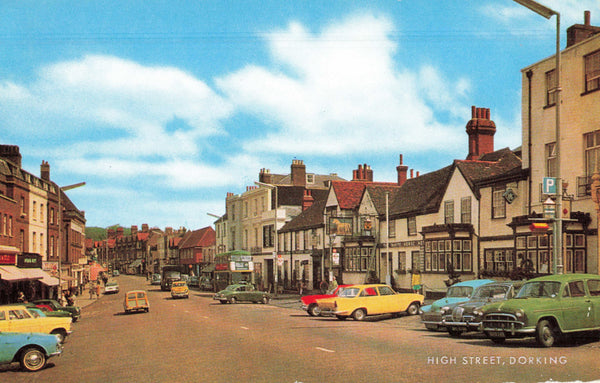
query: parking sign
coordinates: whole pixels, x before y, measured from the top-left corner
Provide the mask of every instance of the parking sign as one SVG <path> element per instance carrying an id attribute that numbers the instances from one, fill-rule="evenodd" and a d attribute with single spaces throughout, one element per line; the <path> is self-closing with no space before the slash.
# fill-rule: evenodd
<path id="1" fill-rule="evenodd" d="M 549 195 L 553 195 L 557 194 L 556 190 L 557 179 L 552 177 L 544 177 L 543 180 L 543 193 Z"/>

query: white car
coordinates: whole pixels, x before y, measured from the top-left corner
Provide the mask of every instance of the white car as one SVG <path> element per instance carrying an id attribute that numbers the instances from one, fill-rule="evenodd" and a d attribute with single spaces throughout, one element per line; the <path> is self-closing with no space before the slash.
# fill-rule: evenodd
<path id="1" fill-rule="evenodd" d="M 104 294 L 110 294 L 115 293 L 115 294 L 119 292 L 119 286 L 117 282 L 111 281 L 112 282 L 107 282 L 104 289 Z"/>

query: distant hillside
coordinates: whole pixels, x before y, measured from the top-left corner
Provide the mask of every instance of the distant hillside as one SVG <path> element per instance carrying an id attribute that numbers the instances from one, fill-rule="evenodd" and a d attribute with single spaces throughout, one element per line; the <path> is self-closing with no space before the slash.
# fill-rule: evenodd
<path id="1" fill-rule="evenodd" d="M 107 229 L 117 229 L 120 225 L 114 225 L 107 228 L 93 227 L 86 227 L 85 232 L 86 238 L 90 238 L 95 241 L 101 241 L 107 239 Z M 124 235 L 131 235 L 131 228 L 124 228 Z"/>

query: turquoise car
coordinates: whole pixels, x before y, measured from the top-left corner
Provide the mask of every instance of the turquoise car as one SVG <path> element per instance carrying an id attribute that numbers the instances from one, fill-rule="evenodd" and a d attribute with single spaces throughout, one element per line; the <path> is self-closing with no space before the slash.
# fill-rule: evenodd
<path id="1" fill-rule="evenodd" d="M 423 306 L 420 308 L 421 320 L 427 329 L 433 331 L 444 329 L 442 322 L 442 315 L 440 311 L 442 307 L 456 304 L 468 301 L 471 297 L 473 292 L 476 288 L 485 284 L 495 282 L 494 280 L 486 279 L 476 279 L 457 283 L 449 287 L 445 297 L 434 302 L 430 305 Z"/>
<path id="2" fill-rule="evenodd" d="M 0 332 L 0 364 L 9 364 L 17 362 L 20 363 L 21 368 L 27 371 L 38 371 L 45 367 L 48 359 L 61 354 L 62 350 L 60 339 L 57 335 L 37 333 L 28 333 Z"/>

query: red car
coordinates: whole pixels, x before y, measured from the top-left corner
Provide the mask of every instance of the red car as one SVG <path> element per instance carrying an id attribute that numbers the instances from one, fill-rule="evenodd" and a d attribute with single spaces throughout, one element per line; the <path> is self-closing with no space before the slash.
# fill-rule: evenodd
<path id="1" fill-rule="evenodd" d="M 332 290 L 326 292 L 326 294 L 314 295 L 310 295 L 301 297 L 302 309 L 307 311 L 310 316 L 319 316 L 321 311 L 316 302 L 319 299 L 335 297 L 341 289 L 353 285 L 340 285 Z"/>

